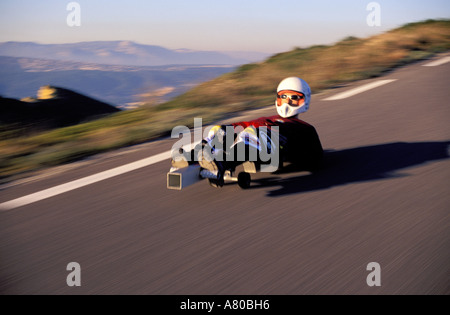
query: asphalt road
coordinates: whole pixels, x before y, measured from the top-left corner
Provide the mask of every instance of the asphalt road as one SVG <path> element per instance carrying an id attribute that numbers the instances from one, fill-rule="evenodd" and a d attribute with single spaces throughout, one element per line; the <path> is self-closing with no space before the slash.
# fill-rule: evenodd
<path id="1" fill-rule="evenodd" d="M 313 97 L 311 108 L 302 118 L 315 126 L 327 151 L 324 168 L 313 174 L 292 170 L 277 174 L 257 174 L 250 190 L 240 190 L 235 183 L 216 190 L 203 181 L 180 191 L 166 190 L 166 174 L 171 164 L 167 160 L 21 207 L 0 211 L 0 294 L 276 294 L 450 294 L 450 162 L 449 157 L 450 135 L 450 63 L 424 68 L 425 61 L 392 72 L 381 78 L 360 82 Z M 170 150 L 174 140 L 166 139 L 94 157 L 84 161 L 47 171 L 28 180 L 0 188 L 1 203 Z M 342 100 L 324 101 L 327 97 L 379 79 L 392 79 L 396 81 Z M 69 262 L 78 262 L 81 267 L 81 287 L 69 287 L 66 283 Z M 381 287 L 369 287 L 365 280 L 371 271 L 365 269 L 370 262 L 380 263 Z M 274 114 L 273 107 L 249 115 Z"/>

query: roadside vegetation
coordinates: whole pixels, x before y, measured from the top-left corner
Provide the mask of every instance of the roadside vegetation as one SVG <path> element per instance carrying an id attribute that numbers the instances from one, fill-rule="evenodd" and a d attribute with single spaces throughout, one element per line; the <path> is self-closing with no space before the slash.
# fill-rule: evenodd
<path id="1" fill-rule="evenodd" d="M 431 57 L 436 54 L 450 51 L 450 20 L 430 21 L 409 24 L 383 34 L 364 39 L 349 37 L 333 45 L 299 48 L 272 56 L 264 62 L 244 65 L 234 71 L 202 84 L 169 102 L 158 105 L 148 104 L 137 109 L 120 112 L 104 118 L 69 127 L 29 135 L 22 133 L 19 126 L 0 126 L 0 183 L 29 171 L 69 162 L 97 153 L 144 142 L 169 134 L 173 127 L 179 125 L 193 126 L 194 117 L 202 117 L 204 125 L 243 110 L 265 106 L 272 104 L 277 84 L 284 78 L 290 76 L 300 76 L 310 84 L 314 93 L 348 82 L 380 76 L 391 69 Z"/>

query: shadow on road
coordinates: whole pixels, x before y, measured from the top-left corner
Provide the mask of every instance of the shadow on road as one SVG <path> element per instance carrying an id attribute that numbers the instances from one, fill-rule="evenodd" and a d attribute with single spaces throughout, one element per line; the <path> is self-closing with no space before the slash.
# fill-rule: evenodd
<path id="1" fill-rule="evenodd" d="M 339 151 L 329 151 L 325 153 L 324 164 L 321 170 L 312 174 L 286 178 L 280 178 L 275 174 L 270 177 L 254 180 L 250 189 L 265 187 L 280 187 L 280 188 L 269 192 L 268 196 L 274 197 L 279 196 L 310 191 L 326 189 L 335 186 L 358 182 L 394 178 L 408 175 L 404 173 L 398 173 L 398 171 L 406 168 L 423 164 L 427 162 L 445 159 L 449 158 L 449 149 L 450 141 L 442 142 L 429 142 L 407 143 L 401 142 L 356 148 Z M 292 165 L 289 165 L 277 174 L 284 174 L 300 171 Z"/>

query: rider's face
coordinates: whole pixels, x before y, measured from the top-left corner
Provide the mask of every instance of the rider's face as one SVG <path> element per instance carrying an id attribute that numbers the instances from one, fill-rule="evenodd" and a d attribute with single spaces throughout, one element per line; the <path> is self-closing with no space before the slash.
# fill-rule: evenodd
<path id="1" fill-rule="evenodd" d="M 305 100 L 304 94 L 298 92 L 292 91 L 279 91 L 277 95 L 277 105 L 280 106 L 284 104 L 287 104 L 291 106 L 300 106 L 304 104 Z"/>

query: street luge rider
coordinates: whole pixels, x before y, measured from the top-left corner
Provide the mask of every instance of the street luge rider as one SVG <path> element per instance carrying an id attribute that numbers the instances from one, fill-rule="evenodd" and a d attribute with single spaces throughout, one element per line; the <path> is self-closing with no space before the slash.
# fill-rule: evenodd
<path id="1" fill-rule="evenodd" d="M 277 89 L 277 96 L 275 104 L 278 115 L 263 117 L 250 121 L 237 122 L 227 126 L 214 126 L 209 133 L 208 137 L 203 140 L 201 144 L 197 146 L 192 155 L 199 163 L 202 168 L 217 174 L 217 179 L 214 186 L 223 186 L 224 171 L 233 170 L 239 165 L 247 161 L 253 161 L 258 169 L 263 164 L 258 154 L 265 150 L 278 154 L 279 167 L 284 161 L 294 163 L 304 170 L 313 171 L 319 167 L 323 156 L 323 149 L 317 133 L 313 126 L 299 119 L 298 115 L 305 112 L 310 108 L 311 92 L 309 85 L 304 80 L 297 77 L 290 77 L 281 81 Z M 230 147 L 226 147 L 225 137 L 233 136 Z M 261 138 L 261 129 L 267 130 Z M 252 155 L 251 150 L 257 155 Z M 258 158 L 249 159 L 253 156 Z M 278 141 L 274 142 L 275 137 Z"/>

